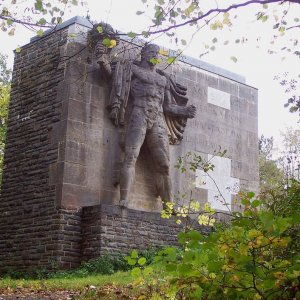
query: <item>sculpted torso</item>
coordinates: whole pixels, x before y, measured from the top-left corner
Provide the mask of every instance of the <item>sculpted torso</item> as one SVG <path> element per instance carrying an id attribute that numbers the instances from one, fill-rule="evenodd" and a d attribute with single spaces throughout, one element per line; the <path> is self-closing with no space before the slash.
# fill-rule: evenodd
<path id="1" fill-rule="evenodd" d="M 164 98 L 165 90 L 167 82 L 165 77 L 160 75 L 155 71 L 148 70 L 135 65 L 134 65 L 132 69 L 133 76 L 131 86 L 131 98 L 132 96 L 134 106 L 153 109 L 157 112 L 162 110 L 162 106 Z"/>

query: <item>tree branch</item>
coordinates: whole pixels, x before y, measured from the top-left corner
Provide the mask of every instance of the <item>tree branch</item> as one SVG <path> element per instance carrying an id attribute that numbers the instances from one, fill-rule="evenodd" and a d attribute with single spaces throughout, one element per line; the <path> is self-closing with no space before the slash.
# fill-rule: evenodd
<path id="1" fill-rule="evenodd" d="M 44 25 L 28 22 L 17 19 L 13 17 L 9 17 L 1 15 L 0 14 L 0 19 L 6 20 L 4 21 L 10 20 L 15 23 L 19 24 L 24 25 L 35 27 L 44 28 L 53 28 L 53 26 L 48 25 Z"/>
<path id="2" fill-rule="evenodd" d="M 170 30 L 181 27 L 187 25 L 191 23 L 197 22 L 201 20 L 214 13 L 225 13 L 230 11 L 231 10 L 250 5 L 255 4 L 259 4 L 264 5 L 262 4 L 278 3 L 276 2 L 283 3 L 288 2 L 293 3 L 300 4 L 300 0 L 288 0 L 290 1 L 284 0 L 251 0 L 243 3 L 238 4 L 234 4 L 226 8 L 218 8 L 212 9 L 200 16 L 179 24 L 177 24 L 167 27 L 166 28 L 154 31 L 149 31 L 148 34 L 151 35 L 170 31 Z M 141 35 L 143 34 L 139 34 L 137 35 Z"/>
<path id="3" fill-rule="evenodd" d="M 285 29 L 288 30 L 296 28 L 300 28 L 300 25 L 294 25 L 296 26 L 292 26 Z"/>

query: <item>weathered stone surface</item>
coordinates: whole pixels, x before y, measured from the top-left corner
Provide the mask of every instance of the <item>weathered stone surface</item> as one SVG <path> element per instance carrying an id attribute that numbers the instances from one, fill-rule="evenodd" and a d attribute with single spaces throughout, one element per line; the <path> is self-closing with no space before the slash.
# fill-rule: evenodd
<path id="1" fill-rule="evenodd" d="M 120 168 L 124 154 L 124 128 L 114 128 L 110 121 L 107 107 L 109 96 L 109 88 L 95 59 L 89 50 L 82 50 L 87 39 L 67 39 L 70 31 L 85 32 L 89 29 L 84 25 L 70 24 L 25 45 L 15 58 L 3 176 L 2 191 L 0 202 L 0 268 L 27 268 L 31 266 L 51 267 L 56 264 L 65 267 L 73 267 L 94 254 L 120 249 L 124 251 L 153 244 L 174 243 L 176 228 L 169 222 L 164 223 L 155 212 L 162 208 L 154 184 L 155 170 L 147 147 L 142 147 L 136 165 L 136 176 L 128 206 L 136 210 L 121 210 L 117 207 L 109 207 L 118 203 L 120 196 L 117 184 L 120 178 Z M 227 177 L 239 179 L 241 189 L 257 190 L 258 179 L 257 158 L 257 90 L 239 81 L 235 76 L 232 80 L 217 74 L 217 68 L 213 68 L 214 74 L 206 70 L 181 62 L 167 70 L 169 74 L 174 74 L 176 82 L 187 86 L 189 102 L 197 107 L 196 119 L 188 120 L 181 145 L 170 145 L 170 176 L 173 183 L 173 193 L 186 191 L 195 179 L 194 173 L 181 174 L 174 168 L 177 158 L 190 151 L 198 153 L 207 158 L 220 146 L 228 151 L 227 156 L 231 161 L 231 170 Z M 210 87 L 229 95 L 230 105 L 223 107 L 208 102 Z M 124 57 L 136 58 L 139 50 L 123 40 L 118 47 L 124 51 Z M 197 188 L 193 196 L 203 203 L 210 199 L 206 188 Z M 82 51 L 68 60 L 68 54 Z M 84 206 L 83 223 L 81 212 Z M 81 229 L 86 233 L 84 240 Z M 84 249 L 82 256 L 79 249 Z"/>
<path id="2" fill-rule="evenodd" d="M 160 248 L 167 245 L 178 245 L 177 236 L 178 232 L 182 230 L 182 226 L 176 225 L 173 219 L 162 219 L 160 213 L 139 211 L 128 209 L 123 209 L 118 206 L 107 205 L 103 205 L 85 207 L 82 212 L 82 258 L 85 260 L 93 258 L 106 253 L 115 254 L 120 253 L 127 254 L 134 249 L 141 250 L 145 250 L 151 248 Z M 203 228 L 199 229 L 206 233 L 209 228 Z"/>

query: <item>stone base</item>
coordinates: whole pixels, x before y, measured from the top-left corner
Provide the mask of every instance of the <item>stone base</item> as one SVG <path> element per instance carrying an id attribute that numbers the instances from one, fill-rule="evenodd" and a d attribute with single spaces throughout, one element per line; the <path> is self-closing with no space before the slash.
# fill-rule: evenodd
<path id="1" fill-rule="evenodd" d="M 82 254 L 81 252 L 82 261 L 90 259 L 107 253 L 114 254 L 118 253 L 127 254 L 134 250 L 143 250 L 151 248 L 160 248 L 167 245 L 178 245 L 177 239 L 177 235 L 182 227 L 174 223 L 174 219 L 162 219 L 159 212 L 147 212 L 121 208 L 120 206 L 106 205 L 102 204 L 96 206 L 84 207 L 82 213 Z"/>

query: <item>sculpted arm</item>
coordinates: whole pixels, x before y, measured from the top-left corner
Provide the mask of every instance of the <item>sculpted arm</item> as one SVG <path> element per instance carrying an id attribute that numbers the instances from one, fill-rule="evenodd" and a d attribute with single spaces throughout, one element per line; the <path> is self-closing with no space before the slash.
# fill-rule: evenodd
<path id="1" fill-rule="evenodd" d="M 101 43 L 103 42 L 98 42 L 95 47 L 95 53 L 97 60 L 98 65 L 99 63 L 100 68 L 105 74 L 106 78 L 110 80 L 112 76 L 112 72 L 110 59 L 108 54 L 107 53 L 107 48 Z"/>
<path id="2" fill-rule="evenodd" d="M 194 118 L 196 114 L 196 108 L 194 105 L 184 106 L 180 106 L 176 104 L 172 103 L 170 88 L 169 84 L 167 84 L 165 91 L 163 108 L 165 113 L 174 116 L 190 118 Z"/>

